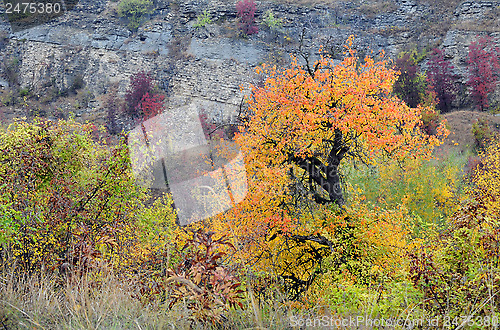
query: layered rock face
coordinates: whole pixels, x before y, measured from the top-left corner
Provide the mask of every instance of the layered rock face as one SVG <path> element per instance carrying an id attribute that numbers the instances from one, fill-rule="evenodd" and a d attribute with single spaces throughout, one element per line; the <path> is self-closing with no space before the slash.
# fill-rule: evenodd
<path id="1" fill-rule="evenodd" d="M 235 113 L 240 105 L 243 93 L 239 87 L 260 81 L 254 73 L 255 65 L 266 62 L 283 64 L 289 61 L 289 56 L 300 49 L 314 59 L 321 44 L 340 54 L 343 44 L 349 35 L 356 35 L 355 46 L 361 54 L 377 54 L 383 49 L 391 58 L 404 50 L 443 47 L 462 77 L 466 76 L 467 46 L 481 34 L 500 38 L 499 3 L 495 1 L 449 1 L 445 4 L 414 0 L 360 1 L 351 2 L 337 1 L 303 4 L 299 1 L 279 2 L 257 2 L 256 16 L 260 33 L 243 38 L 237 28 L 237 19 L 234 1 L 220 0 L 157 1 L 155 11 L 136 32 L 129 31 L 125 20 L 118 17 L 115 10 L 117 2 L 101 0 L 81 0 L 72 11 L 48 23 L 25 30 L 13 33 L 5 18 L 0 24 L 0 31 L 4 37 L 0 43 L 2 61 L 16 57 L 19 61 L 19 84 L 35 93 L 43 93 L 49 83 L 63 90 L 70 87 L 78 77 L 82 77 L 87 89 L 99 100 L 99 96 L 107 94 L 111 86 L 118 86 L 119 93 L 125 93 L 131 75 L 139 71 L 151 71 L 161 89 L 167 93 L 170 107 L 176 107 L 191 103 L 195 103 L 213 116 L 223 118 Z M 264 15 L 269 9 L 282 21 L 280 29 L 272 29 L 260 24 Z M 209 12 L 213 23 L 203 27 L 195 27 L 196 19 L 206 8 Z M 103 106 L 102 102 L 94 102 L 82 111 L 96 111 Z M 0 85 L 7 85 L 4 79 Z"/>

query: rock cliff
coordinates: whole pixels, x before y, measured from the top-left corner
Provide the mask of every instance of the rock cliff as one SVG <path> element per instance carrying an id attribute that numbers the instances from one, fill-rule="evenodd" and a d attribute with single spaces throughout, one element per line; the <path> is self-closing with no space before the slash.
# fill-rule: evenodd
<path id="1" fill-rule="evenodd" d="M 243 38 L 237 29 L 235 5 L 234 1 L 216 0 L 156 1 L 155 11 L 136 32 L 129 31 L 125 21 L 116 14 L 117 2 L 102 0 L 81 0 L 72 11 L 48 23 L 22 31 L 13 33 L 6 19 L 0 20 L 0 56 L 5 64 L 16 58 L 20 86 L 30 90 L 33 95 L 43 96 L 49 86 L 55 86 L 59 90 L 67 90 L 78 79 L 83 79 L 86 91 L 93 97 L 77 111 L 77 115 L 85 113 L 89 119 L 102 116 L 103 98 L 110 90 L 110 86 L 118 86 L 119 93 L 124 93 L 129 82 L 129 76 L 141 70 L 152 72 L 160 87 L 168 94 L 169 108 L 191 103 L 197 104 L 215 116 L 226 117 L 235 112 L 241 101 L 240 85 L 257 82 L 258 78 L 254 73 L 254 67 L 262 62 L 286 63 L 290 54 L 301 47 L 314 57 L 319 46 L 326 45 L 338 51 L 349 35 L 356 35 L 355 46 L 362 54 L 385 52 L 392 57 L 404 50 L 413 49 L 421 50 L 442 47 L 454 63 L 457 72 L 465 82 L 467 46 L 480 35 L 500 36 L 500 3 L 496 1 L 443 1 L 405 0 L 311 1 L 307 3 L 300 1 L 257 1 L 257 24 L 261 23 L 264 12 L 271 10 L 283 23 L 280 29 L 271 29 L 261 25 L 259 34 Z M 196 17 L 208 9 L 213 23 L 201 28 L 195 27 Z M 7 72 L 0 72 L 4 79 L 0 79 L 0 86 L 8 86 Z M 461 97 L 457 106 L 468 107 L 467 98 Z"/>

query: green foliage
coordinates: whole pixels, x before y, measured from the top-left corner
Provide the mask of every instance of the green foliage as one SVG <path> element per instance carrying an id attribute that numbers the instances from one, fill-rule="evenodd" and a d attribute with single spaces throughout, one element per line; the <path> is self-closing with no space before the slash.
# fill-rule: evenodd
<path id="1" fill-rule="evenodd" d="M 128 24 L 129 29 L 133 30 L 137 30 L 146 15 L 151 15 L 154 11 L 153 6 L 153 2 L 150 0 L 121 0 L 117 7 L 118 14 L 120 17 L 124 17 L 128 19 L 129 23 Z"/>
<path id="2" fill-rule="evenodd" d="M 416 288 L 421 288 L 424 294 L 425 302 L 423 306 L 432 315 L 446 316 L 463 318 L 465 316 L 473 317 L 476 322 L 480 316 L 484 322 L 487 318 L 498 317 L 498 303 L 496 297 L 500 289 L 500 235 L 498 215 L 500 209 L 499 204 L 500 188 L 500 146 L 497 142 L 488 146 L 486 150 L 480 154 L 481 164 L 475 168 L 470 180 L 470 185 L 466 187 L 467 199 L 462 204 L 459 210 L 449 217 L 447 228 L 410 254 L 411 263 L 410 272 L 411 278 Z"/>
<path id="3" fill-rule="evenodd" d="M 471 130 L 474 137 L 476 149 L 477 148 L 480 150 L 484 149 L 490 142 L 494 139 L 495 135 L 494 131 L 491 128 L 487 119 L 479 118 L 472 126 Z"/>
<path id="4" fill-rule="evenodd" d="M 421 288 L 424 294 L 425 303 L 423 307 L 433 315 L 456 317 L 462 318 L 477 313 L 477 316 L 496 316 L 491 314 L 495 309 L 495 297 L 500 287 L 499 265 L 500 259 L 498 223 L 496 219 L 485 217 L 483 212 L 487 207 L 480 199 L 472 198 L 464 204 L 462 209 L 453 216 L 451 227 L 420 251 L 410 254 L 412 260 L 411 269 L 411 277 L 416 288 Z"/>
<path id="5" fill-rule="evenodd" d="M 419 58 L 417 52 L 410 52 L 408 53 L 401 53 L 395 63 L 395 69 L 401 72 L 397 80 L 394 84 L 394 91 L 396 95 L 406 103 L 409 107 L 417 107 L 417 105 L 424 103 L 428 89 L 427 86 L 427 79 L 425 74 L 419 72 L 418 62 Z"/>
<path id="6" fill-rule="evenodd" d="M 8 197 L 3 194 L 0 197 L 0 244 L 4 244 L 8 243 L 9 239 L 16 233 L 19 227 L 21 211 L 17 211 L 12 208 L 12 203 L 7 203 Z M 2 192 L 3 192 L 6 185 L 2 185 L 0 188 Z"/>
<path id="7" fill-rule="evenodd" d="M 33 124 L 17 122 L 0 134 L 0 178 L 3 183 L 0 199 L 2 207 L 2 240 L 6 243 L 3 248 L 12 257 L 7 263 L 28 272 L 35 272 L 43 267 L 47 269 L 68 268 L 85 272 L 103 261 L 118 267 L 140 263 L 143 257 L 151 252 L 148 246 L 141 246 L 138 242 L 146 240 L 150 246 L 156 241 L 141 229 L 148 224 L 151 228 L 152 216 L 162 214 L 165 222 L 173 218 L 165 216 L 172 212 L 168 203 L 162 208 L 154 206 L 159 211 L 147 211 L 145 191 L 137 186 L 129 168 L 128 151 L 123 141 L 111 149 L 101 141 L 97 142 L 92 139 L 100 132 L 91 124 L 81 125 L 71 121 L 48 122 L 36 119 Z M 140 214 L 140 220 L 140 226 L 137 219 Z"/>
<path id="8" fill-rule="evenodd" d="M 204 10 L 204 12 L 197 17 L 197 21 L 193 26 L 196 28 L 204 27 L 207 25 L 212 23 L 211 17 L 209 12 L 208 10 Z"/>
<path id="9" fill-rule="evenodd" d="M 268 28 L 273 29 L 277 29 L 281 27 L 282 25 L 282 19 L 280 18 L 276 18 L 273 13 L 272 10 L 267 10 L 264 15 L 263 18 L 263 24 L 267 26 Z"/>
<path id="10" fill-rule="evenodd" d="M 406 319 L 410 320 L 422 318 L 423 314 L 421 309 L 417 308 L 422 299 L 422 294 L 418 289 L 414 288 L 409 281 L 404 280 L 392 282 L 388 285 L 380 284 L 369 287 L 357 285 L 351 285 L 339 283 L 325 288 L 324 298 L 328 305 L 340 315 L 362 315 L 367 318 L 376 319 L 399 319 Z"/>
<path id="11" fill-rule="evenodd" d="M 439 125 L 443 120 L 442 116 L 436 111 L 424 111 L 426 112 L 422 112 L 422 127 L 425 132 L 430 135 L 436 135 L 437 133 L 437 129 Z"/>
<path id="12" fill-rule="evenodd" d="M 28 96 L 30 92 L 28 88 L 23 88 L 19 90 L 19 96 L 23 98 L 24 97 Z"/>
<path id="13" fill-rule="evenodd" d="M 417 160 L 408 160 L 403 163 L 389 162 L 382 164 L 377 168 L 365 169 L 359 167 L 347 169 L 345 173 L 354 188 L 359 190 L 367 200 L 381 207 L 394 206 L 401 204 L 405 205 L 413 216 L 415 226 L 414 234 L 418 236 L 422 235 L 432 228 L 427 224 L 443 225 L 444 220 L 455 211 L 457 202 L 463 198 L 462 183 L 462 170 L 467 161 L 467 155 L 451 152 L 447 155 L 443 155 L 441 159 L 416 161 Z"/>

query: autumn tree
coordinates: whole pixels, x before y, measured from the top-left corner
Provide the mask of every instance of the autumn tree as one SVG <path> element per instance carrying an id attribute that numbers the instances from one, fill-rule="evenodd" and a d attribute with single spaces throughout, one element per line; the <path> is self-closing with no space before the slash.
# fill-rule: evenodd
<path id="1" fill-rule="evenodd" d="M 500 53 L 498 47 L 493 46 L 493 41 L 491 37 L 483 37 L 476 42 L 472 42 L 469 46 L 469 51 L 467 60 L 469 75 L 467 83 L 471 90 L 471 95 L 478 110 L 485 110 L 488 106 L 488 96 L 495 88 L 500 71 L 499 56 Z"/>
<path id="2" fill-rule="evenodd" d="M 433 90 L 436 94 L 439 109 L 444 112 L 449 112 L 451 109 L 452 103 L 456 95 L 456 84 L 455 86 L 456 76 L 451 72 L 454 68 L 444 57 L 444 51 L 437 48 L 435 48 L 428 63 L 427 77 Z"/>
<path id="3" fill-rule="evenodd" d="M 295 57 L 289 66 L 281 69 L 262 65 L 256 71 L 266 77 L 263 84 L 251 87 L 251 94 L 247 99 L 247 110 L 242 116 L 243 124 L 235 138 L 245 156 L 248 191 L 246 198 L 232 209 L 214 220 L 212 225 L 216 231 L 235 237 L 234 243 L 243 262 L 271 270 L 285 281 L 288 295 L 295 299 L 312 283 L 323 260 L 338 248 L 346 249 L 344 242 L 360 241 L 356 235 L 369 230 L 365 223 L 374 223 L 369 218 L 374 215 L 365 207 L 360 208 L 367 212 L 363 215 L 347 203 L 342 172 L 342 167 L 352 162 L 375 165 L 378 161 L 389 158 L 400 160 L 407 158 L 429 158 L 433 148 L 447 132 L 442 124 L 438 127 L 436 136 L 421 133 L 421 112 L 428 109 L 421 107 L 411 108 L 393 94 L 393 85 L 398 75 L 383 58 L 375 60 L 367 57 L 361 62 L 348 41 L 344 59 L 340 64 L 325 54 L 312 65 L 302 66 Z M 353 246 L 351 252 L 342 255 L 334 262 L 336 270 L 350 261 L 362 258 L 364 248 Z M 375 218 L 390 221 L 397 218 L 382 211 Z M 364 265 L 353 273 L 363 276 Z M 386 244 L 387 239 L 379 239 L 377 245 Z"/>
<path id="4" fill-rule="evenodd" d="M 444 127 L 439 127 L 438 137 L 430 137 L 420 134 L 421 108 L 411 108 L 392 94 L 392 86 L 398 77 L 395 70 L 389 69 L 383 59 L 377 62 L 367 57 L 360 66 L 354 50 L 347 48 L 345 60 L 336 65 L 330 57 L 322 56 L 313 66 L 304 68 L 294 58 L 289 68 L 283 69 L 260 67 L 258 72 L 267 76 L 263 87 L 252 86 L 252 96 L 248 101 L 249 118 L 238 140 L 251 163 L 261 166 L 281 167 L 291 165 L 289 175 L 300 179 L 308 189 L 315 201 L 320 204 L 335 203 L 341 206 L 346 202 L 341 187 L 340 165 L 344 159 L 349 158 L 369 164 L 378 156 L 403 157 L 410 155 L 414 157 L 427 156 L 434 145 L 438 144 L 438 138 L 444 134 Z"/>

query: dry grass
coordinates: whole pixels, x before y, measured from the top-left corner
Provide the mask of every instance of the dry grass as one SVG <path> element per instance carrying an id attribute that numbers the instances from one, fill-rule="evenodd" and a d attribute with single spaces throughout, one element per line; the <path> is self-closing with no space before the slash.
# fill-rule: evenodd
<path id="1" fill-rule="evenodd" d="M 360 6 L 359 9 L 361 13 L 362 13 L 369 18 L 373 18 L 380 14 L 387 13 L 394 11 L 398 9 L 397 5 L 394 2 L 390 1 L 373 1 L 375 2 L 366 3 Z"/>
<path id="2" fill-rule="evenodd" d="M 462 21 L 458 23 L 451 26 L 452 29 L 460 30 L 464 31 L 485 32 L 493 33 L 496 32 L 500 32 L 500 19 L 484 19 L 482 20 L 472 20 Z"/>
<path id="3" fill-rule="evenodd" d="M 132 297 L 135 291 L 132 282 L 126 282 L 111 274 L 100 274 L 99 286 L 95 281 L 83 280 L 76 283 L 61 283 L 54 275 L 18 276 L 12 272 L 2 271 L 0 278 L 0 328 L 13 329 L 158 329 L 200 329 L 221 328 L 206 324 L 191 324 L 186 317 L 188 314 L 185 305 L 171 310 L 167 308 L 168 302 L 143 303 Z M 225 316 L 226 320 L 222 326 L 227 329 L 252 328 L 283 329 L 289 327 L 289 309 L 276 301 L 259 304 L 253 295 L 248 295 L 244 310 L 230 310 Z"/>
<path id="4" fill-rule="evenodd" d="M 159 309 L 155 311 L 142 305 L 137 299 L 131 298 L 132 288 L 110 274 L 104 275 L 101 285 L 95 289 L 92 281 L 81 281 L 77 283 L 60 285 L 54 276 L 46 275 L 17 277 L 13 274 L 4 274 L 0 279 L 0 305 L 2 325 L 8 329 L 18 328 L 63 329 L 139 329 L 151 328 L 160 329 L 172 328 L 176 319 L 175 313 Z"/>

